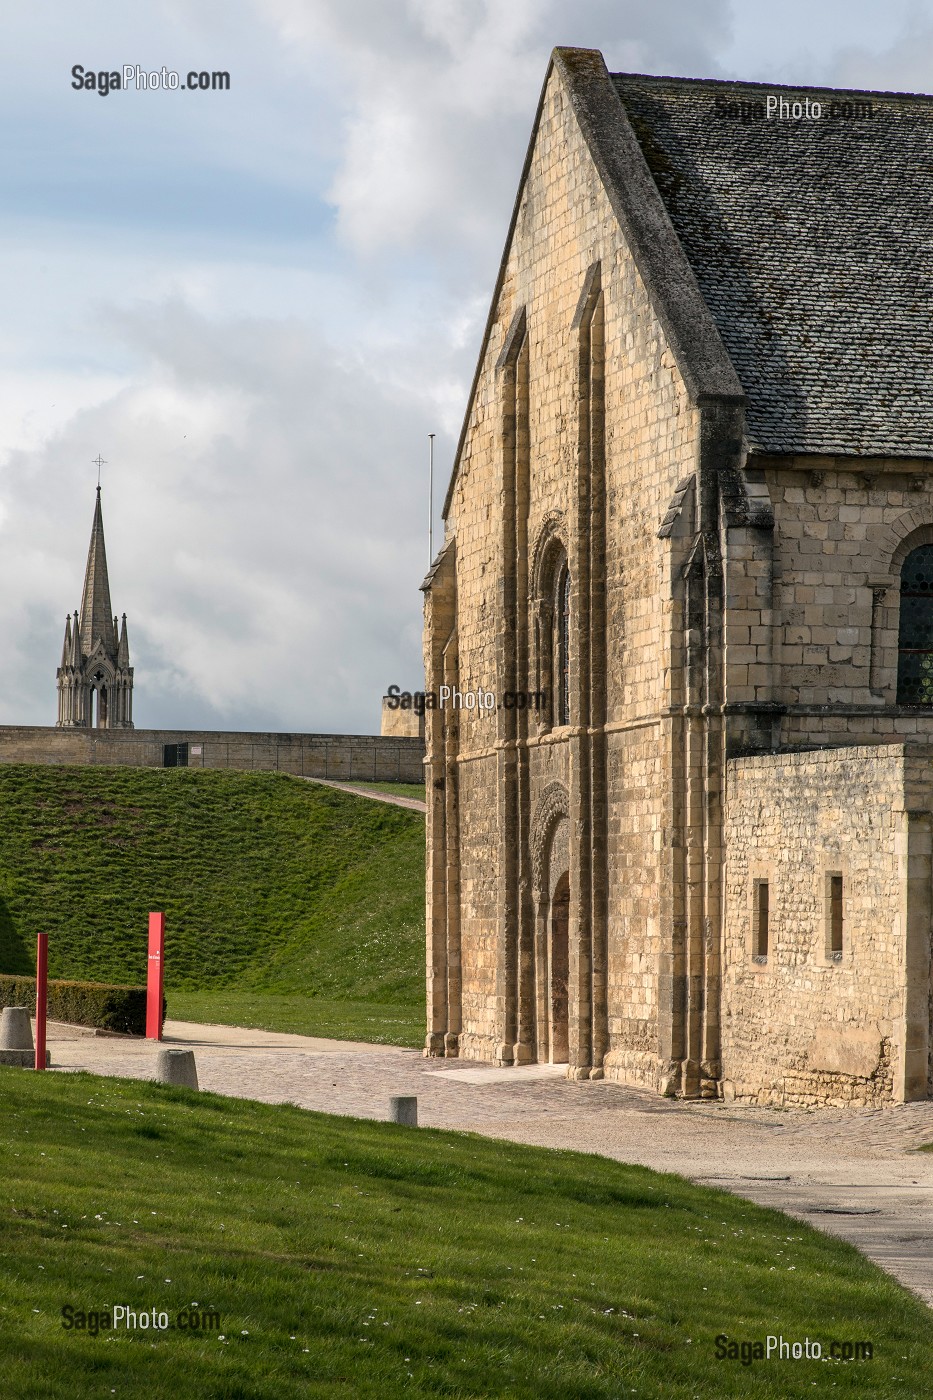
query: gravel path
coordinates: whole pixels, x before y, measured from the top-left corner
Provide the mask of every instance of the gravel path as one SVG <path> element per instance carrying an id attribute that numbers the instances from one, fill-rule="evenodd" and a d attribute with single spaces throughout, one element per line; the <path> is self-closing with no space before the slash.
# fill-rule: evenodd
<path id="1" fill-rule="evenodd" d="M 470 1131 L 529 1144 L 586 1151 L 686 1176 L 782 1210 L 853 1243 L 933 1306 L 933 1156 L 916 1150 L 933 1140 L 933 1102 L 860 1110 L 782 1110 L 722 1103 L 673 1101 L 607 1081 L 569 1083 L 558 1066 L 503 1069 L 460 1061 L 427 1060 L 417 1051 L 167 1020 L 164 1045 L 195 1049 L 200 1086 L 218 1093 L 365 1118 L 386 1118 L 390 1095 L 417 1094 L 421 1125 Z M 92 1032 L 50 1022 L 49 1041 L 54 1068 L 142 1078 L 154 1076 L 157 1046 L 141 1040 L 98 1036 Z"/>

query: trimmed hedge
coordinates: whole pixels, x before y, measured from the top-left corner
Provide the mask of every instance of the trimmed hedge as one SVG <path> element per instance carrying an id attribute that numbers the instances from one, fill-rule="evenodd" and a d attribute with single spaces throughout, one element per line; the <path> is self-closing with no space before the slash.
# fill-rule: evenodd
<path id="1" fill-rule="evenodd" d="M 49 1018 L 73 1024 L 142 1036 L 145 1032 L 147 991 L 145 987 L 128 987 L 80 981 L 49 980 L 47 1008 Z M 34 977 L 15 975 L 0 975 L 0 1007 L 11 1006 L 35 1007 L 36 981 Z M 163 1023 L 166 1015 L 166 1002 L 163 996 L 162 1017 Z"/>

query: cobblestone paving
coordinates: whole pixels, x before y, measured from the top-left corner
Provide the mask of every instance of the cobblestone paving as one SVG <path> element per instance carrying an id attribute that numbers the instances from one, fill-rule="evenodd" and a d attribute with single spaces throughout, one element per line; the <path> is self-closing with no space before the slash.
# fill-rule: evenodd
<path id="1" fill-rule="evenodd" d="M 570 1083 L 552 1066 L 505 1070 L 458 1061 L 425 1060 L 417 1051 L 168 1021 L 164 1044 L 195 1049 L 200 1086 L 213 1092 L 364 1118 L 386 1118 L 391 1095 L 416 1094 L 421 1126 L 463 1130 L 531 1144 L 590 1152 L 681 1174 L 790 1213 L 855 1244 L 933 1306 L 933 1156 L 916 1150 L 933 1139 L 933 1102 L 878 1109 L 780 1110 L 744 1105 L 663 1100 L 647 1092 L 609 1082 Z M 154 1077 L 157 1046 L 136 1039 L 103 1037 L 71 1027 L 49 1025 L 49 1043 L 55 1068 L 142 1078 Z"/>

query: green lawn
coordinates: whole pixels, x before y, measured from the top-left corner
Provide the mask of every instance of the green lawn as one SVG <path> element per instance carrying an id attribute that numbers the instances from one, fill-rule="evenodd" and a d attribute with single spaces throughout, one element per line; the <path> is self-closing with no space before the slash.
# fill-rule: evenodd
<path id="1" fill-rule="evenodd" d="M 0 1069 L 0 1220 L 0 1366 L 4 1394 L 19 1400 L 81 1400 L 110 1394 L 166 1400 L 392 1400 L 396 1397 L 538 1400 L 616 1400 L 623 1396 L 682 1398 L 857 1396 L 911 1400 L 933 1393 L 933 1314 L 853 1249 L 787 1218 L 731 1196 L 597 1157 L 535 1149 L 458 1134 L 346 1119 L 123 1080 Z M 872 1361 L 758 1361 L 747 1367 L 714 1356 L 718 1334 L 739 1340 L 871 1340 Z M 115 1304 L 140 1312 L 220 1314 L 214 1331 L 65 1331 L 61 1310 L 103 1313 Z"/>
<path id="2" fill-rule="evenodd" d="M 169 1015 L 175 1019 L 233 1026 L 246 1026 L 266 1030 L 409 1047 L 422 1046 L 425 1039 L 425 1007 L 423 995 L 416 1004 L 371 1002 L 355 1000 L 329 1000 L 325 998 L 230 989 L 204 992 L 172 992 L 169 1001 Z"/>
<path id="3" fill-rule="evenodd" d="M 327 1034 L 419 1045 L 424 1032 L 424 817 L 417 813 L 273 773 L 61 767 L 0 766 L 0 972 L 32 971 L 35 932 L 48 931 L 50 976 L 125 983 L 145 981 L 147 913 L 152 908 L 166 912 L 166 987 L 169 1016 L 182 1015 Z"/>

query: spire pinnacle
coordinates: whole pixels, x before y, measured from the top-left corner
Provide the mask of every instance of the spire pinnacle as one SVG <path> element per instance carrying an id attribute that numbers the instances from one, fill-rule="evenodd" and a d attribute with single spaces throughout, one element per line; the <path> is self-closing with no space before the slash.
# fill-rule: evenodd
<path id="1" fill-rule="evenodd" d="M 127 669 L 129 666 L 129 652 L 126 619 L 125 612 L 122 616 L 122 626 L 119 639 L 117 658 L 117 664 L 120 669 Z"/>
<path id="2" fill-rule="evenodd" d="M 101 503 L 101 489 L 99 484 L 96 489 L 96 503 L 87 563 L 80 615 L 82 647 L 84 653 L 89 655 L 99 640 L 110 654 L 116 649 L 105 547 Z"/>

